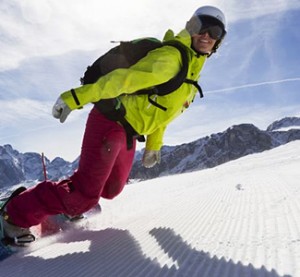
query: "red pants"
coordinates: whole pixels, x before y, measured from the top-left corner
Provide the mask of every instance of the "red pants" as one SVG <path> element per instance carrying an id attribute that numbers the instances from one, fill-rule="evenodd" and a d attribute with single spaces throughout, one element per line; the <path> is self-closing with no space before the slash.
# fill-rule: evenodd
<path id="1" fill-rule="evenodd" d="M 49 215 L 64 213 L 72 216 L 80 214 L 90 209 L 99 202 L 100 197 L 111 199 L 118 195 L 124 188 L 132 166 L 135 150 L 135 141 L 132 149 L 127 151 L 126 134 L 122 126 L 115 122 L 108 120 L 94 108 L 89 115 L 84 136 L 78 170 L 69 179 L 58 182 L 45 181 L 28 190 L 11 200 L 7 207 L 7 212 L 12 222 L 21 227 L 26 228 L 40 223 L 43 219 Z"/>

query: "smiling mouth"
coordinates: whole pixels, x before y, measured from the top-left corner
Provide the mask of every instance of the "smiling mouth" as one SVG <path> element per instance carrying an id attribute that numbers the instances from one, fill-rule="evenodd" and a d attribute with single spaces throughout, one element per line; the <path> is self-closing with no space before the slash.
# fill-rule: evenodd
<path id="1" fill-rule="evenodd" d="M 205 43 L 206 44 L 211 43 L 207 40 L 202 39 L 201 38 L 200 43 Z"/>

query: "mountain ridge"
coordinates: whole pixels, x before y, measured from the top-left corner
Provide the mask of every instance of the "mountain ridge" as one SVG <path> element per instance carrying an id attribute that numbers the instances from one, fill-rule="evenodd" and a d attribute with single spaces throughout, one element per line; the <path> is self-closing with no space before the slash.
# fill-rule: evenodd
<path id="1" fill-rule="evenodd" d="M 270 124 L 266 130 L 261 130 L 252 124 L 245 124 L 234 125 L 221 132 L 204 137 L 192 142 L 174 146 L 163 146 L 161 150 L 161 163 L 152 168 L 148 169 L 144 168 L 141 163 L 142 151 L 137 151 L 129 179 L 144 180 L 169 175 L 195 171 L 213 167 L 224 163 L 250 154 L 257 153 L 274 148 L 287 143 L 291 141 L 300 139 L 300 118 L 294 117 L 286 117 Z M 12 186 L 22 182 L 28 182 L 41 181 L 45 178 L 43 170 L 42 159 L 42 155 L 34 152 L 21 153 L 13 148 L 10 144 L 0 146 L 0 188 Z M 47 178 L 55 181 L 70 176 L 78 168 L 79 156 L 75 161 L 71 162 L 65 161 L 63 158 L 57 157 L 51 161 L 46 156 L 44 160 L 47 171 Z"/>

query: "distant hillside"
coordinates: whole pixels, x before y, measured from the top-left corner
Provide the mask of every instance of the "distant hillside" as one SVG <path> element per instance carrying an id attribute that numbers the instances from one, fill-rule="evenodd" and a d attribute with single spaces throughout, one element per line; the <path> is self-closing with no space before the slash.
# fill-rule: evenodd
<path id="1" fill-rule="evenodd" d="M 163 176 L 199 170 L 213 167 L 249 154 L 261 152 L 287 143 L 291 141 L 300 139 L 300 118 L 292 117 L 286 117 L 271 124 L 265 131 L 259 129 L 251 124 L 245 124 L 235 125 L 222 132 L 196 140 L 196 141 L 176 146 L 164 146 L 161 151 L 162 155 L 161 163 L 150 169 L 144 168 L 141 163 L 141 158 L 142 154 L 139 150 L 136 155 L 132 170 L 129 178 L 143 180 Z M 28 153 L 21 153 L 16 150 L 10 145 L 0 146 L 0 188 L 16 185 L 21 182 L 40 181 L 44 179 L 41 154 L 32 152 Z M 72 162 L 68 162 L 63 159 L 58 157 L 51 161 L 45 158 L 48 179 L 57 180 L 71 175 L 77 167 L 79 158 Z"/>

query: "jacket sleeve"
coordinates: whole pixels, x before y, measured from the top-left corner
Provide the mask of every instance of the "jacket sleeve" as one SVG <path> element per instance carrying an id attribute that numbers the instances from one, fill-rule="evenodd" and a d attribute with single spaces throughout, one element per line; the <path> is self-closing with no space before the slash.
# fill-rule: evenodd
<path id="1" fill-rule="evenodd" d="M 166 128 L 166 126 L 165 126 L 158 129 L 154 132 L 151 134 L 147 136 L 146 145 L 146 150 L 148 150 L 159 151 L 161 148 L 163 144 L 163 138 Z"/>
<path id="2" fill-rule="evenodd" d="M 101 77 L 96 83 L 84 85 L 73 90 L 62 93 L 61 97 L 71 110 L 83 107 L 86 103 L 96 102 L 102 99 L 114 98 L 122 94 L 130 94 L 142 89 L 149 88 L 167 81 L 176 75 L 181 66 L 181 55 L 177 49 L 171 46 L 165 46 L 149 52 L 147 56 L 142 59 L 134 65 L 126 69 L 117 69 Z"/>

